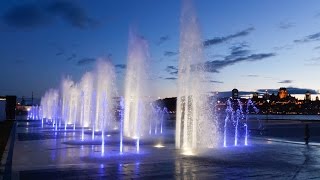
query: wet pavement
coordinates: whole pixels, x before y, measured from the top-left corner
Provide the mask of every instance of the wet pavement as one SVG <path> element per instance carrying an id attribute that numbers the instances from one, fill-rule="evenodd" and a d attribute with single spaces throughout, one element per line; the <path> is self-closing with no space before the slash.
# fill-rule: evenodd
<path id="1" fill-rule="evenodd" d="M 103 155 L 99 139 L 101 136 L 97 135 L 96 140 L 92 141 L 90 134 L 85 134 L 85 142 L 81 142 L 81 130 L 60 130 L 56 131 L 49 126 L 42 127 L 38 122 L 18 122 L 16 129 L 12 159 L 11 179 L 69 179 L 282 179 L 320 179 L 320 146 L 317 142 L 307 146 L 302 142 L 294 141 L 287 141 L 275 138 L 254 136 L 250 137 L 248 146 L 234 146 L 223 148 L 200 150 L 197 155 L 183 155 L 179 150 L 175 149 L 174 142 L 169 140 L 173 138 L 171 133 L 165 137 L 161 138 L 161 146 L 153 147 L 159 145 L 160 141 L 154 140 L 141 145 L 138 154 L 135 146 L 129 140 L 125 142 L 123 155 L 119 153 L 118 134 L 112 134 L 106 137 Z"/>

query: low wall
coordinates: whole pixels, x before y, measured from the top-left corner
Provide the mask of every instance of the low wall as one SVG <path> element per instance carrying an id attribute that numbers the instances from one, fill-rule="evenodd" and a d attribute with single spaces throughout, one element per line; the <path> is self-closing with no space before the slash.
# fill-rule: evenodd
<path id="1" fill-rule="evenodd" d="M 0 100 L 0 121 L 4 121 L 6 118 L 6 110 L 5 112 L 6 105 L 6 101 Z"/>

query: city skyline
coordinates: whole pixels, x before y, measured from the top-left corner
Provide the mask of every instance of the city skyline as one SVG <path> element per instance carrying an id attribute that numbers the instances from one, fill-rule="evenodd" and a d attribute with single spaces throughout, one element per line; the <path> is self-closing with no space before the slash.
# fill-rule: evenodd
<path id="1" fill-rule="evenodd" d="M 58 88 L 63 76 L 69 75 L 77 82 L 85 72 L 92 69 L 97 58 L 102 57 L 109 57 L 117 69 L 117 75 L 119 91 L 122 95 L 127 57 L 129 27 L 134 25 L 148 42 L 151 56 L 150 63 L 150 85 L 153 89 L 153 96 L 170 97 L 176 96 L 176 87 L 177 69 L 179 54 L 179 23 L 181 2 L 168 0 L 160 1 L 112 1 L 96 3 L 87 0 L 81 1 L 69 1 L 65 0 L 51 1 L 32 1 L 26 0 L 22 2 L 1 1 L 0 10 L 0 50 L 2 67 L 0 95 L 30 96 L 33 90 L 35 97 L 41 97 L 48 88 Z M 306 3 L 299 1 L 274 1 L 262 2 L 248 1 L 244 2 L 199 0 L 194 2 L 200 24 L 204 46 L 204 56 L 206 60 L 207 80 L 212 86 L 211 92 L 217 91 L 228 92 L 235 88 L 242 92 L 252 92 L 276 89 L 280 87 L 293 87 L 291 95 L 299 94 L 303 97 L 306 90 L 312 90 L 314 99 L 319 90 L 317 78 L 320 74 L 317 70 L 320 64 L 320 47 L 318 43 L 320 39 L 320 14 L 319 1 L 310 1 Z"/>

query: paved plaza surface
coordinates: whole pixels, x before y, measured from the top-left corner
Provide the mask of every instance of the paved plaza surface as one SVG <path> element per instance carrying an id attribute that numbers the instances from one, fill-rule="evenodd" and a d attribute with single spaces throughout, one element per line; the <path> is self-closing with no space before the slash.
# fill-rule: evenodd
<path id="1" fill-rule="evenodd" d="M 175 149 L 173 133 L 168 132 L 166 136 L 153 141 L 141 142 L 138 154 L 134 142 L 125 141 L 123 154 L 119 154 L 119 136 L 115 133 L 111 133 L 106 137 L 103 155 L 98 134 L 95 141 L 90 140 L 91 134 L 86 132 L 85 136 L 86 140 L 81 142 L 81 129 L 71 130 L 55 130 L 49 125 L 42 126 L 40 121 L 17 121 L 14 138 L 9 141 L 7 151 L 10 151 L 10 141 L 13 146 L 12 151 L 12 166 L 6 169 L 6 178 L 17 179 L 137 179 L 283 179 L 320 179 L 320 144 L 312 143 L 308 146 L 304 145 L 302 141 L 293 140 L 287 141 L 282 138 L 258 136 L 252 135 L 249 139 L 249 146 L 240 145 L 236 147 L 232 146 L 224 148 L 202 150 L 196 155 L 185 155 L 179 150 Z M 10 159 L 10 153 L 7 154 L 6 159 Z"/>

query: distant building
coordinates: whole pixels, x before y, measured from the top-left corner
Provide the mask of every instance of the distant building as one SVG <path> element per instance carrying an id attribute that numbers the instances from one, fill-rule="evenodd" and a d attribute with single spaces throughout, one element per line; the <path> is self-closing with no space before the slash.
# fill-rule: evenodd
<path id="1" fill-rule="evenodd" d="M 291 96 L 286 88 L 280 87 L 278 94 L 274 93 L 271 94 L 266 90 L 262 97 L 255 93 L 252 94 L 252 101 L 259 110 L 259 114 L 314 114 L 320 115 L 320 101 L 318 95 L 313 101 L 311 98 L 311 94 L 309 91 L 305 93 L 305 100 L 299 100 L 293 96 Z M 227 106 L 227 102 L 230 97 L 226 97 L 222 98 L 218 98 L 217 103 L 218 103 L 217 107 L 217 111 L 224 112 Z M 238 89 L 232 89 L 232 98 L 237 100 L 238 98 L 241 102 L 245 102 L 248 100 L 244 98 L 240 98 Z"/>
<path id="2" fill-rule="evenodd" d="M 279 90 L 278 95 L 279 99 L 283 99 L 287 98 L 288 94 L 287 89 L 283 87 L 282 86 Z"/>
<path id="3" fill-rule="evenodd" d="M 253 101 L 257 101 L 259 99 L 259 95 L 256 91 L 254 94 L 253 92 L 252 99 Z"/>
<path id="4" fill-rule="evenodd" d="M 258 98 L 258 93 L 256 92 L 253 93 L 253 98 Z"/>
<path id="5" fill-rule="evenodd" d="M 270 96 L 267 90 L 266 89 L 264 96 L 263 94 L 263 99 L 268 100 L 269 100 Z"/>
<path id="6" fill-rule="evenodd" d="M 232 99 L 238 99 L 239 97 L 239 91 L 237 89 L 233 89 L 232 92 Z"/>
<path id="7" fill-rule="evenodd" d="M 307 91 L 305 95 L 305 100 L 307 101 L 311 101 L 311 95 L 310 91 Z"/>
<path id="8" fill-rule="evenodd" d="M 271 102 L 273 102 L 277 101 L 277 97 L 273 92 L 270 96 L 270 98 L 269 98 Z"/>

